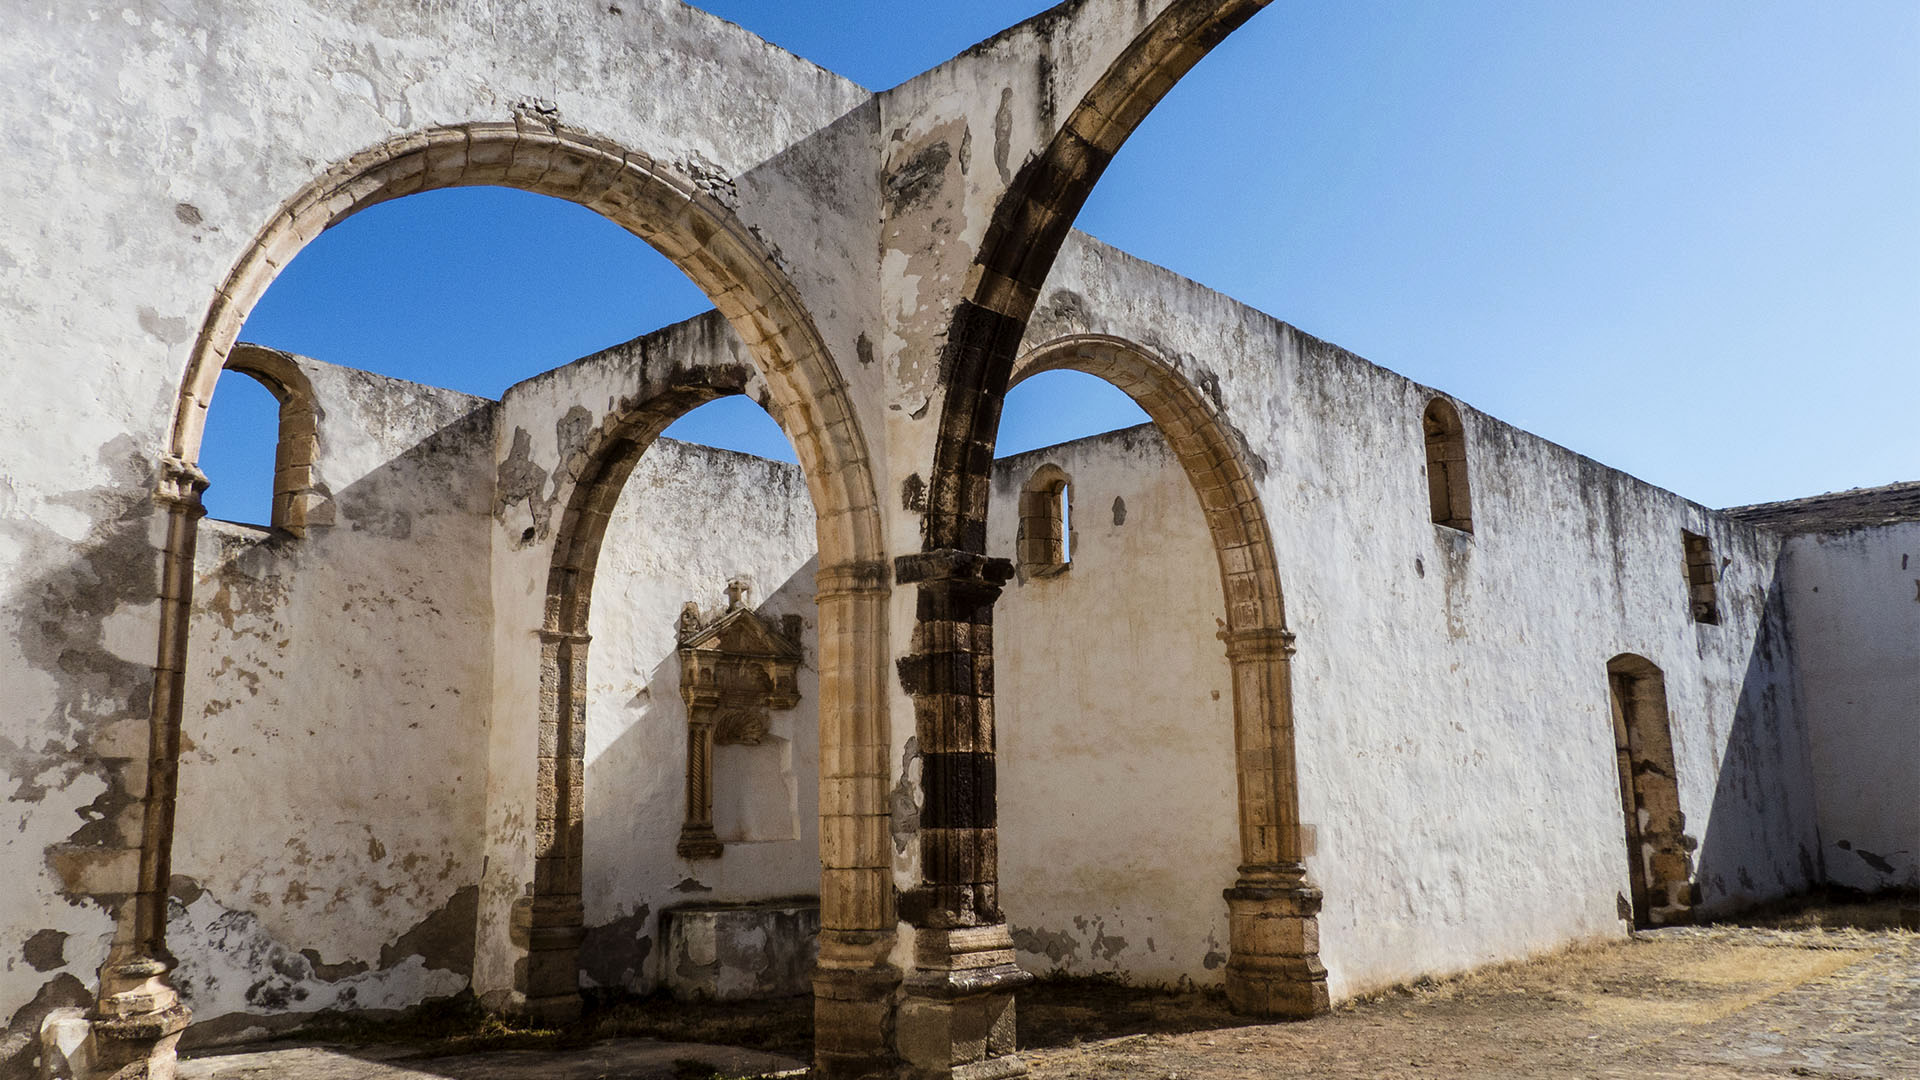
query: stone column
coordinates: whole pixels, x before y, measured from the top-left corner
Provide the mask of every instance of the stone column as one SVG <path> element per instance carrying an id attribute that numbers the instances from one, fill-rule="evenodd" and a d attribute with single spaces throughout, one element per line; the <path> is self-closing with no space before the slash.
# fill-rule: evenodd
<path id="1" fill-rule="evenodd" d="M 577 1018 L 583 1009 L 579 989 L 579 948 L 585 934 L 581 889 L 582 871 L 581 857 L 587 652 L 590 639 L 587 634 L 556 630 L 541 630 L 543 711 L 539 741 L 533 898 L 527 910 L 527 966 L 522 986 L 525 1015 L 540 1023 L 563 1023 Z"/>
<path id="2" fill-rule="evenodd" d="M 915 928 L 914 970 L 906 977 L 894 1038 L 906 1076 L 974 1080 L 1023 1075 L 1026 1067 L 1014 1051 L 1014 992 L 1032 978 L 1019 967 L 997 895 L 996 763 L 993 721 L 992 606 L 1012 572 L 1010 562 L 960 550 L 938 550 L 902 557 L 896 561 L 897 582 L 919 586 L 911 654 L 900 663 L 901 680 L 915 702 L 915 730 L 922 756 L 921 884 L 902 897 L 902 914 Z"/>
<path id="3" fill-rule="evenodd" d="M 1260 628 L 1223 632 L 1232 669 L 1242 857 L 1238 881 L 1225 892 L 1230 918 L 1230 946 L 1226 977 L 1228 999 L 1236 1011 L 1263 1016 L 1302 1018 L 1325 1012 L 1329 1006 L 1325 967 L 1319 961 L 1317 918 L 1323 894 L 1308 881 L 1304 861 L 1306 845 L 1299 818 L 1291 707 L 1290 664 L 1294 636 L 1283 629 Z"/>
<path id="4" fill-rule="evenodd" d="M 688 707 L 687 764 L 685 790 L 685 818 L 675 851 L 684 859 L 710 859 L 719 857 L 724 850 L 713 829 L 712 816 L 712 753 L 714 742 L 714 707 L 699 702 L 696 693 L 683 686 L 682 691 Z"/>
<path id="5" fill-rule="evenodd" d="M 167 980 L 174 960 L 165 943 L 167 898 L 176 800 L 186 652 L 191 612 L 198 521 L 206 514 L 201 497 L 209 481 L 195 466 L 176 457 L 163 458 L 156 502 L 155 542 L 162 553 L 158 645 L 151 702 L 140 828 L 138 857 L 105 861 L 94 897 L 115 912 L 115 935 L 99 975 L 100 984 L 92 1022 L 92 1077 L 144 1077 L 167 1080 L 175 1074 L 175 1046 L 191 1015 Z"/>
<path id="6" fill-rule="evenodd" d="M 895 1075 L 897 1066 L 891 1037 L 894 995 L 902 976 L 889 961 L 896 925 L 890 842 L 887 602 L 889 591 L 886 568 L 877 562 L 821 567 L 816 576 L 818 643 L 820 752 L 821 927 L 815 977 L 815 1072 L 826 1080 Z"/>

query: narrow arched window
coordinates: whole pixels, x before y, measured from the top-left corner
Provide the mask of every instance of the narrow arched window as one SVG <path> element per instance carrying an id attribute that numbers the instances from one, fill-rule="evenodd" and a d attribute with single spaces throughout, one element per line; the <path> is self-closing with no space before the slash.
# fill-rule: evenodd
<path id="1" fill-rule="evenodd" d="M 235 347 L 225 366 L 227 372 L 245 375 L 265 387 L 279 403 L 270 525 L 301 536 L 309 526 L 331 524 L 331 507 L 316 475 L 318 440 L 318 411 L 310 381 L 290 354 L 244 343 Z"/>
<path id="2" fill-rule="evenodd" d="M 1059 466 L 1047 464 L 1037 469 L 1023 490 L 1020 499 L 1020 524 L 1018 538 L 1018 559 L 1022 572 L 1029 575 L 1046 575 L 1060 572 L 1070 567 L 1072 551 L 1071 515 L 1071 480 Z"/>
<path id="3" fill-rule="evenodd" d="M 1435 398 L 1427 405 L 1423 419 L 1427 476 L 1432 521 L 1436 524 L 1471 533 L 1473 529 L 1464 430 L 1458 412 L 1452 404 L 1443 398 Z"/>

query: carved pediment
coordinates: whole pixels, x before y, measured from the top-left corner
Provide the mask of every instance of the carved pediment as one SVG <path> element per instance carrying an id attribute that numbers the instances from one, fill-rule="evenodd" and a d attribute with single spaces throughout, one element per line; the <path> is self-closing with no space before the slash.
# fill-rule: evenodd
<path id="1" fill-rule="evenodd" d="M 802 658 L 799 616 L 787 616 L 778 622 L 743 607 L 723 613 L 703 626 L 696 621 L 690 632 L 687 620 L 683 616 L 680 649 L 685 650 L 718 653 L 744 658 L 789 661 L 798 665 Z"/>

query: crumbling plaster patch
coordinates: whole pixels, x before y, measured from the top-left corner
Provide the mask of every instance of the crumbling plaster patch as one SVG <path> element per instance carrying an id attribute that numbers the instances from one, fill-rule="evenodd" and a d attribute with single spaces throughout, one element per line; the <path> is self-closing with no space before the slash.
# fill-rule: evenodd
<path id="1" fill-rule="evenodd" d="M 296 357 L 323 408 L 316 471 L 334 486 L 337 523 L 299 536 L 209 520 L 202 523 L 190 644 L 173 867 L 181 888 L 169 935 L 183 993 L 204 1023 L 232 1013 L 266 1014 L 337 1007 L 396 1008 L 462 988 L 471 967 L 473 894 L 478 880 L 488 682 L 489 590 L 484 560 L 447 558 L 449 552 L 482 551 L 490 536 L 492 403 Z M 423 966 L 406 958 L 421 951 L 432 954 Z"/>

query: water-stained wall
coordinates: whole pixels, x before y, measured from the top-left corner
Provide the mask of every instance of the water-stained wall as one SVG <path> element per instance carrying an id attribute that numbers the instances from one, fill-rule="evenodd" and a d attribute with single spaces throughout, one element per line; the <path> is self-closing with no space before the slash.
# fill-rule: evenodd
<path id="1" fill-rule="evenodd" d="M 492 401 L 297 358 L 313 389 L 318 434 L 313 476 L 332 508 L 302 534 L 209 520 L 201 524 L 167 933 L 179 963 L 175 981 L 197 1017 L 189 1042 L 260 1033 L 321 1009 L 389 1010 L 464 989 L 470 973 L 489 704 L 490 595 L 484 553 L 490 536 Z"/>
<path id="2" fill-rule="evenodd" d="M 472 974 L 494 709 L 492 544 L 496 525 L 495 402 L 292 357 L 311 382 L 319 420 L 314 480 L 332 507 L 306 534 L 216 521 L 202 523 L 169 931 L 180 989 L 197 1016 L 190 1043 L 283 1030 L 317 1010 L 390 1010 L 467 989 Z M 813 667 L 813 515 L 798 466 L 659 439 L 627 480 L 607 527 L 594 597 L 585 779 L 587 939 L 581 950 L 582 985 L 645 992 L 657 984 L 659 913 L 681 904 L 807 896 L 817 890 L 817 684 Z M 749 586 L 748 602 L 764 615 L 801 617 L 805 650 L 797 708 L 778 710 L 762 745 L 722 747 L 713 778 L 722 857 L 690 862 L 674 854 L 685 807 L 686 709 L 679 693 L 676 630 L 684 603 L 723 608 L 732 583 Z M 616 377 L 621 368 L 586 361 L 572 378 Z"/>

